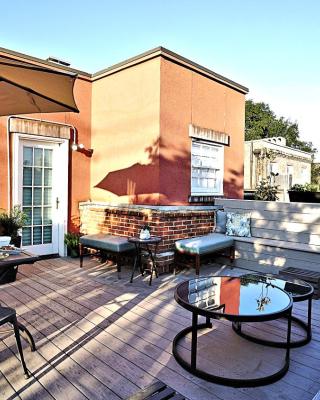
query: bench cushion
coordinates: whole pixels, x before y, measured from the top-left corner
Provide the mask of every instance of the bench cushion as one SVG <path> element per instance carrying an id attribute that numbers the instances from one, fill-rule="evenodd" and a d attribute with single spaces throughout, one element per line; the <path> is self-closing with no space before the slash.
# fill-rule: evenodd
<path id="1" fill-rule="evenodd" d="M 127 237 L 116 236 L 108 234 L 94 234 L 90 235 L 85 235 L 80 237 L 80 243 L 85 246 L 98 249 L 119 253 L 134 250 L 135 248 L 134 244 L 128 242 Z"/>
<path id="2" fill-rule="evenodd" d="M 179 240 L 175 242 L 175 246 L 178 251 L 182 253 L 191 254 L 197 254 L 201 255 L 206 254 L 227 248 L 228 248 L 234 245 L 234 239 L 223 234 L 217 233 L 214 233 L 203 236 L 201 236 L 188 239 Z"/>

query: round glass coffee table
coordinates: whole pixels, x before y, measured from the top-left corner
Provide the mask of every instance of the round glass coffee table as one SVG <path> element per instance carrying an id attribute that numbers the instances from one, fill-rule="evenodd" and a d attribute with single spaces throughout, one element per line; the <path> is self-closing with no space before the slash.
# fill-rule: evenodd
<path id="1" fill-rule="evenodd" d="M 309 343 L 312 338 L 311 318 L 312 308 L 312 299 L 314 292 L 313 286 L 303 280 L 291 278 L 279 275 L 254 273 L 245 275 L 245 277 L 253 279 L 258 279 L 265 283 L 278 287 L 291 295 L 293 302 L 308 301 L 307 322 L 293 315 L 292 315 L 291 319 L 303 329 L 306 333 L 304 338 L 295 340 L 291 339 L 290 343 L 290 347 L 293 348 L 299 347 Z M 286 341 L 273 341 L 255 337 L 243 331 L 243 327 L 239 324 L 234 323 L 233 328 L 238 334 L 247 339 L 257 343 L 273 347 L 284 348 L 287 346 Z"/>
<path id="2" fill-rule="evenodd" d="M 178 363 L 184 368 L 195 375 L 207 380 L 220 384 L 237 387 L 257 386 L 272 383 L 283 377 L 289 368 L 290 358 L 291 318 L 293 300 L 290 295 L 278 287 L 270 283 L 263 282 L 255 277 L 245 276 L 240 277 L 220 276 L 211 276 L 192 279 L 178 284 L 175 290 L 175 300 L 183 307 L 192 313 L 192 325 L 179 332 L 173 340 L 173 354 Z M 234 378 L 215 375 L 197 367 L 197 342 L 198 330 L 212 327 L 210 319 L 225 319 L 237 324 L 244 322 L 259 322 L 275 320 L 283 317 L 287 317 L 287 335 L 285 359 L 283 364 L 275 373 L 257 378 Z M 181 340 L 187 336 L 191 331 L 191 353 L 190 362 L 180 355 L 178 347 Z M 198 324 L 198 315 L 206 317 L 206 322 Z"/>

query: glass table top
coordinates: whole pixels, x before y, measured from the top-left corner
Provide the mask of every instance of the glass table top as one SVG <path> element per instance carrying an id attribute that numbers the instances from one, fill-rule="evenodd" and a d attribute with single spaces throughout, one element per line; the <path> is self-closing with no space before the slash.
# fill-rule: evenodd
<path id="1" fill-rule="evenodd" d="M 181 305 L 192 306 L 206 312 L 211 312 L 215 314 L 221 314 L 225 316 L 245 316 L 254 317 L 265 316 L 284 311 L 292 304 L 291 298 L 286 292 L 269 282 L 263 282 L 257 275 L 239 277 L 221 276 L 201 277 L 184 282 L 178 285 L 176 289 L 176 299 Z"/>
<path id="2" fill-rule="evenodd" d="M 270 283 L 273 285 L 278 287 L 291 294 L 295 298 L 303 297 L 305 296 L 312 295 L 314 291 L 313 286 L 306 282 L 302 280 L 293 278 L 282 277 L 281 274 L 279 277 L 275 275 L 269 274 L 263 274 L 255 273 L 253 274 L 248 274 L 244 276 L 249 277 L 259 277 L 262 281 Z"/>

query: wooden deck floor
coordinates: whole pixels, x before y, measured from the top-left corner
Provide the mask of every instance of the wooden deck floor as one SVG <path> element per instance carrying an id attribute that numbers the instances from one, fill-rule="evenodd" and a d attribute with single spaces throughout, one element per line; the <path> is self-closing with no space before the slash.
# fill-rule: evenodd
<path id="1" fill-rule="evenodd" d="M 190 399 L 258 400 L 262 399 L 283 400 L 310 400 L 320 389 L 320 301 L 314 301 L 313 316 L 313 341 L 302 348 L 292 350 L 290 370 L 282 380 L 269 386 L 238 389 L 226 387 L 206 382 L 188 373 L 177 364 L 171 353 L 172 339 L 179 331 L 190 324 L 190 314 L 177 305 L 173 298 L 173 290 L 178 281 L 183 279 L 191 273 L 180 274 L 176 277 L 165 275 L 154 281 L 151 288 L 139 277 L 131 286 L 127 280 L 128 271 L 119 282 L 114 270 L 97 264 L 95 260 L 87 259 L 82 270 L 78 269 L 78 263 L 68 259 L 50 259 L 28 266 L 21 266 L 17 282 L 0 287 L 0 303 L 16 308 L 20 320 L 27 325 L 36 340 L 37 351 L 32 354 L 24 342 L 24 351 L 27 365 L 32 374 L 30 380 L 25 380 L 16 353 L 15 341 L 12 335 L 2 336 L 4 340 L 0 342 L 0 399 L 105 399 L 110 400 L 123 399 L 158 379 L 163 381 Z M 199 338 L 199 353 L 205 368 L 219 368 L 220 373 L 262 374 L 277 368 L 283 357 L 283 350 L 267 348 L 247 342 L 233 333 L 228 322 L 217 322 L 212 330 Z M 281 322 L 265 323 L 260 328 L 266 335 L 279 336 L 285 323 Z M 305 303 L 296 303 L 295 314 L 304 315 L 306 308 Z M 190 345 L 187 340 L 180 349 L 188 356 Z M 299 329 L 294 327 L 294 335 L 301 335 Z"/>

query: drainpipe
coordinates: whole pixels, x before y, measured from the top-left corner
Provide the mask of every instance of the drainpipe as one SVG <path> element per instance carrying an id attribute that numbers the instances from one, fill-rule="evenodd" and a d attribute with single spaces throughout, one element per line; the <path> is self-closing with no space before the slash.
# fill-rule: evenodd
<path id="1" fill-rule="evenodd" d="M 73 141 L 75 142 L 76 137 L 76 133 L 77 131 L 74 125 L 56 122 L 41 119 L 24 117 L 20 117 L 13 115 L 12 115 L 8 117 L 7 124 L 7 143 L 8 165 L 8 208 L 10 211 L 11 207 L 11 176 L 10 155 L 10 122 L 12 118 L 19 119 L 50 123 L 63 126 L 69 127 L 72 131 Z"/>
<path id="2" fill-rule="evenodd" d="M 250 189 L 254 188 L 253 187 L 253 143 L 251 140 L 250 149 Z"/>

